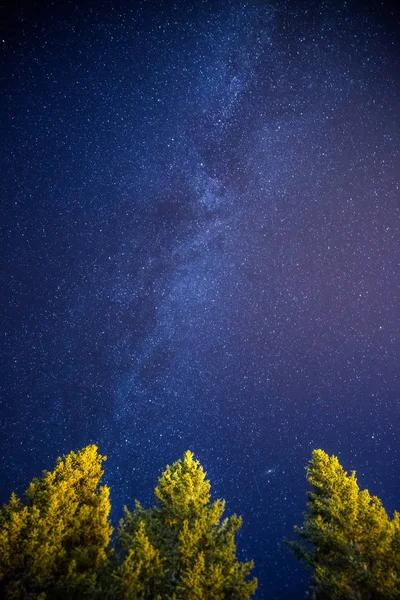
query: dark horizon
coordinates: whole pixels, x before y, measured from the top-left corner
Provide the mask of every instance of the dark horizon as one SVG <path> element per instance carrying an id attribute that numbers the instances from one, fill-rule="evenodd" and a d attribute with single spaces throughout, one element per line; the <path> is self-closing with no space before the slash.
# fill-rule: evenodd
<path id="1" fill-rule="evenodd" d="M 357 470 L 359 485 L 380 497 L 389 515 L 398 507 L 400 307 L 399 16 L 389 3 L 325 2 L 136 2 L 22 2 L 5 10 L 1 36 L 2 142 L 2 368 L 0 403 L 0 502 L 7 501 L 12 490 L 21 495 L 33 477 L 54 466 L 56 457 L 95 442 L 107 457 L 105 480 L 111 487 L 114 523 L 135 497 L 148 506 L 159 474 L 190 448 L 207 471 L 213 496 L 227 499 L 227 515 L 236 512 L 244 517 L 238 544 L 240 558 L 254 558 L 260 584 L 256 599 L 304 598 L 308 575 L 281 543 L 302 520 L 306 499 L 305 467 L 315 447 L 337 456 L 346 471 Z"/>

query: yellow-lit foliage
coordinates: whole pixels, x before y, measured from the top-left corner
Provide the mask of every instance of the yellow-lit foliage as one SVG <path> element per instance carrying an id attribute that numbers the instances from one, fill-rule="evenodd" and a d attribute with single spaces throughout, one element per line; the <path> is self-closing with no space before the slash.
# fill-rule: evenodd
<path id="1" fill-rule="evenodd" d="M 125 600 L 152 600 L 159 598 L 170 600 L 244 600 L 252 596 L 257 586 L 256 579 L 248 580 L 253 564 L 239 562 L 236 557 L 235 535 L 241 526 L 241 519 L 235 516 L 221 521 L 225 502 L 218 500 L 210 504 L 210 483 L 205 478 L 206 474 L 198 461 L 193 459 L 193 454 L 187 451 L 182 459 L 167 468 L 160 478 L 155 493 L 157 503 L 153 508 L 145 509 L 137 502 L 134 511 L 125 510 L 125 518 L 121 521 L 118 539 L 121 547 L 128 552 L 120 574 Z"/>
<path id="2" fill-rule="evenodd" d="M 0 596 L 14 600 L 21 599 L 69 598 L 93 598 L 99 586 L 98 577 L 107 560 L 106 551 L 112 531 L 108 518 L 110 510 L 109 491 L 107 487 L 99 487 L 104 457 L 98 454 L 97 447 L 92 445 L 76 453 L 72 452 L 66 456 L 58 459 L 55 468 L 52 472 L 45 471 L 41 478 L 33 480 L 26 493 L 26 501 L 22 502 L 13 493 L 8 504 L 3 507 L 0 513 Z"/>
<path id="3" fill-rule="evenodd" d="M 303 526 L 295 529 L 301 541 L 287 543 L 297 557 L 313 569 L 312 597 L 317 600 L 327 599 L 334 600 L 394 600 L 400 598 L 400 537 L 399 514 L 395 513 L 393 519 L 389 518 L 379 499 L 375 496 L 371 496 L 367 490 L 360 491 L 354 471 L 349 475 L 345 472 L 335 456 L 330 457 L 321 450 L 315 450 L 307 469 L 307 477 L 312 489 L 308 494 L 308 509 Z"/>
<path id="4" fill-rule="evenodd" d="M 149 540 L 145 532 L 144 522 L 141 522 L 138 528 L 132 537 L 132 543 L 127 555 L 122 566 L 122 577 L 121 577 L 123 597 L 127 600 L 139 600 L 150 598 L 157 600 L 161 600 L 162 596 L 161 593 L 163 581 L 165 574 L 165 570 L 164 566 L 165 560 L 161 558 L 159 550 L 155 549 Z"/>

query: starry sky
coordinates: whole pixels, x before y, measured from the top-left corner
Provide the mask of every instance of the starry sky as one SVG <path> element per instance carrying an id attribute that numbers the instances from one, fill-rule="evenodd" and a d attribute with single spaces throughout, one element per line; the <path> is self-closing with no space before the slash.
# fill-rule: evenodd
<path id="1" fill-rule="evenodd" d="M 360 485 L 380 497 L 390 514 L 399 504 L 400 213 L 400 131 L 399 16 L 388 3 L 204 0 L 91 1 L 43 0 L 17 4 L 3 12 L 1 35 L 1 261 L 0 502 L 6 501 L 12 489 L 21 494 L 32 477 L 53 466 L 57 456 L 94 442 L 107 457 L 105 481 L 111 486 L 114 520 L 120 518 L 123 503 L 152 502 L 152 490 L 163 468 L 191 448 L 207 470 L 214 496 L 227 498 L 227 512 L 243 514 L 244 526 L 238 540 L 240 558 L 254 558 L 260 583 L 257 599 L 302 598 L 308 576 L 281 544 L 305 511 L 305 466 L 314 447 L 337 455 L 347 470 L 357 469 Z"/>

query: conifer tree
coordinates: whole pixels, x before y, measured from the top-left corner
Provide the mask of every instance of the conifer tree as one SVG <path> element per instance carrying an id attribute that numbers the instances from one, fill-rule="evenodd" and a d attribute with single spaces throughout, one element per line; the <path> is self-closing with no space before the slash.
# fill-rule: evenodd
<path id="1" fill-rule="evenodd" d="M 125 516 L 121 523 L 118 537 L 119 545 L 128 553 L 120 571 L 120 577 L 124 600 L 246 600 L 252 596 L 257 586 L 257 579 L 247 580 L 254 563 L 240 563 L 236 556 L 235 535 L 241 526 L 241 519 L 235 516 L 221 520 L 224 510 L 224 502 L 220 500 L 210 503 L 210 483 L 205 478 L 205 473 L 199 462 L 194 460 L 192 452 L 187 451 L 182 459 L 167 467 L 155 488 L 156 506 L 145 510 L 137 501 L 133 511 L 125 510 Z"/>
<path id="2" fill-rule="evenodd" d="M 10 501 L 0 510 L 0 597 L 12 600 L 79 599 L 94 598 L 100 589 L 100 573 L 104 571 L 107 560 L 106 551 L 112 531 L 108 518 L 110 510 L 109 491 L 105 486 L 98 488 L 103 473 L 102 463 L 106 458 L 98 454 L 96 446 L 92 445 L 57 460 L 55 468 L 52 472 L 43 472 L 42 477 L 32 481 L 26 493 L 26 500 L 22 501 L 12 494 Z"/>
<path id="3" fill-rule="evenodd" d="M 367 489 L 360 492 L 354 470 L 349 476 L 344 470 L 335 456 L 330 457 L 321 450 L 314 450 L 311 460 L 307 468 L 307 477 L 312 489 L 308 494 L 307 512 L 303 526 L 294 528 L 301 541 L 286 542 L 297 558 L 313 569 L 312 590 L 312 599 L 319 600 L 393 600 L 400 598 L 400 524 L 399 513 L 395 512 L 393 519 L 389 518 L 379 499 L 370 495 Z"/>

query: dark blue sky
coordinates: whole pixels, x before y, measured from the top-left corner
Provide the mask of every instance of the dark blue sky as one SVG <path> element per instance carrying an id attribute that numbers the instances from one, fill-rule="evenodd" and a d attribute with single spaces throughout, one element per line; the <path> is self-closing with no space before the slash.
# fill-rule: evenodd
<path id="1" fill-rule="evenodd" d="M 123 504 L 137 498 L 147 503 L 162 468 L 191 448 L 207 470 L 215 496 L 226 497 L 228 513 L 239 512 L 245 518 L 239 546 L 242 557 L 255 557 L 260 586 L 257 598 L 302 598 L 307 578 L 280 543 L 302 519 L 306 488 L 304 467 L 316 446 L 337 455 L 346 469 L 357 469 L 360 485 L 381 497 L 389 513 L 399 506 L 400 207 L 399 202 L 400 95 L 398 17 L 387 3 L 320 2 L 158 1 L 29 2 L 8 10 L 1 33 L 1 115 L 2 223 L 0 501 L 6 501 L 12 489 L 21 493 L 32 477 L 53 466 L 57 456 L 95 441 L 109 458 L 105 468 L 117 520 Z"/>

